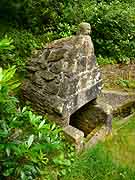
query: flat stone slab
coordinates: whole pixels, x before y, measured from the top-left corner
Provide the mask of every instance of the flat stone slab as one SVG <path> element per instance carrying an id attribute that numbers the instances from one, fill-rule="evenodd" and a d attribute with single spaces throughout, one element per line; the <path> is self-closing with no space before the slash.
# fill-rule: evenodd
<path id="1" fill-rule="evenodd" d="M 102 96 L 98 97 L 98 101 L 101 102 L 108 104 L 112 106 L 113 112 L 114 115 L 118 115 L 120 113 L 121 115 L 120 110 L 121 112 L 125 109 L 127 110 L 128 108 L 135 109 L 135 93 L 131 92 L 133 93 L 125 92 L 117 91 L 103 90 L 101 95 Z M 131 113 L 128 112 L 126 114 L 125 116 L 128 115 Z M 128 113 L 129 113 L 129 114 L 127 114 Z"/>

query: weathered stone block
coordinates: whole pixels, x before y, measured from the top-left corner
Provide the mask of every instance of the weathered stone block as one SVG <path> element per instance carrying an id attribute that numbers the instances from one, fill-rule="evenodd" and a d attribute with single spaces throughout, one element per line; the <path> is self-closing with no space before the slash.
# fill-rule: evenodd
<path id="1" fill-rule="evenodd" d="M 69 125 L 67 126 L 63 129 L 63 130 L 67 138 L 67 140 L 68 138 L 70 142 L 75 144 L 76 150 L 80 151 L 83 147 L 84 143 L 84 133 L 80 130 L 70 125 Z"/>

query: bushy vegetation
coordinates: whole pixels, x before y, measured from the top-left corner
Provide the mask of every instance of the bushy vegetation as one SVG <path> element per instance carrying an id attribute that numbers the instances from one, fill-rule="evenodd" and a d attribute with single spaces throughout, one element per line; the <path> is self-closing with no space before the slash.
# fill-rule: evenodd
<path id="1" fill-rule="evenodd" d="M 54 123 L 50 123 L 47 118 L 37 115 L 32 112 L 29 107 L 21 107 L 19 101 L 15 95 L 16 89 L 20 84 L 15 77 L 16 68 L 17 67 L 13 66 L 4 70 L 0 67 L 0 165 L 0 179 L 20 179 L 24 180 L 37 179 L 54 179 L 64 175 L 70 171 L 70 166 L 74 156 L 74 148 L 69 144 L 65 142 L 64 136 L 60 127 L 57 127 Z M 12 49 L 12 46 L 10 46 L 11 40 L 7 39 L 3 39 L 0 43 L 0 49 Z"/>
<path id="2" fill-rule="evenodd" d="M 20 30 L 12 28 L 11 28 L 10 32 L 7 32 L 4 38 L 2 35 L 1 42 L 1 43 L 3 42 L 8 44 L 11 45 L 0 49 L 0 66 L 3 67 L 8 67 L 8 65 L 16 65 L 18 71 L 24 71 L 25 69 L 25 65 L 27 58 L 31 56 L 31 55 L 35 55 L 39 49 L 41 49 L 45 43 L 51 40 L 51 36 L 50 38 L 51 33 L 48 33 L 42 36 L 42 39 L 40 35 L 38 36 L 34 36 L 30 31 L 24 30 Z"/>
<path id="3" fill-rule="evenodd" d="M 96 52 L 98 56 L 100 55 L 104 57 L 110 57 L 114 58 L 119 62 L 129 61 L 127 59 L 135 57 L 135 50 L 134 52 L 135 46 L 134 41 L 135 35 L 134 37 L 135 22 L 134 15 L 135 6 L 131 6 L 131 3 L 129 6 L 129 4 L 118 1 L 106 2 L 102 1 L 99 3 L 94 5 L 91 11 L 85 11 L 86 15 L 87 13 L 86 21 L 90 22 L 92 24 L 93 32 L 93 38 L 96 51 Z"/>
<path id="4" fill-rule="evenodd" d="M 53 26 L 56 26 L 62 14 L 64 1 L 62 0 L 59 1 L 55 0 L 56 1 L 48 0 L 38 0 L 40 1 L 32 0 L 34 1 L 28 0 L 29 1 L 23 0 L 18 0 L 15 2 L 14 2 L 11 0 L 2 0 L 1 3 L 1 7 L 0 12 L 1 10 L 1 15 L 4 19 L 8 19 L 10 21 L 15 22 L 19 25 L 26 28 L 30 28 L 33 32 L 37 32 L 38 33 L 44 30 L 45 27 L 46 29 L 46 26 L 50 28 L 50 25 L 53 24 Z"/>
<path id="5" fill-rule="evenodd" d="M 7 178 L 16 179 L 34 179 L 38 177 L 41 178 L 52 178 L 59 176 L 65 175 L 70 169 L 71 161 L 73 160 L 72 156 L 74 155 L 73 147 L 64 142 L 64 137 L 62 134 L 62 130 L 54 124 L 49 123 L 47 119 L 35 114 L 25 106 L 22 110 L 19 106 L 19 104 L 17 108 L 17 100 L 15 96 L 11 95 L 13 90 L 19 85 L 18 83 L 13 81 L 12 79 L 15 72 L 15 67 L 11 68 L 3 71 L 1 67 L 0 72 L 0 132 L 0 160 L 1 166 L 0 173 L 0 177 L 4 179 L 9 179 Z M 51 170 L 52 166 L 54 168 Z"/>
<path id="6" fill-rule="evenodd" d="M 101 0 L 91 0 L 93 1 L 86 0 L 72 1 L 74 0 L 66 1 L 57 1 L 45 0 L 33 1 L 29 0 L 27 1 L 23 0 L 23 1 L 18 0 L 15 2 L 7 0 L 2 0 L 1 5 L 1 15 L 3 20 L 11 23 L 8 24 L 20 30 L 18 32 L 13 28 L 8 35 L 13 37 L 14 42 L 16 49 L 18 53 L 17 61 L 21 61 L 22 56 L 29 55 L 32 49 L 41 47 L 41 40 L 44 44 L 47 40 L 47 35 L 50 40 L 57 38 L 64 37 L 75 33 L 77 27 L 80 22 L 85 21 L 90 23 L 92 27 L 92 40 L 93 38 L 96 54 L 96 55 L 105 58 L 114 59 L 118 62 L 126 62 L 130 60 L 134 60 L 135 56 L 135 45 L 134 41 L 135 37 L 135 3 L 133 0 L 129 1 L 113 0 L 109 1 Z"/>

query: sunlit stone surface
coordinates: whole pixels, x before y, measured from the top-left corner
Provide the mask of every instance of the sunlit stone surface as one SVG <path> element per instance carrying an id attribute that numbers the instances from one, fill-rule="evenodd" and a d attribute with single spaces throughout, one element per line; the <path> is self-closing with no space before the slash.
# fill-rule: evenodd
<path id="1" fill-rule="evenodd" d="M 80 108 L 97 97 L 101 90 L 101 81 L 100 72 L 98 67 L 96 61 L 93 44 L 90 35 L 89 37 L 90 29 L 90 25 L 86 23 L 80 25 L 80 29 L 79 33 L 75 36 L 70 37 L 57 40 L 52 42 L 47 45 L 40 55 L 36 58 L 31 59 L 27 67 L 28 71 L 28 75 L 23 87 L 24 97 L 29 100 L 32 104 L 34 109 L 42 113 L 43 114 L 48 113 L 51 119 L 63 126 L 69 126 L 70 116 Z"/>

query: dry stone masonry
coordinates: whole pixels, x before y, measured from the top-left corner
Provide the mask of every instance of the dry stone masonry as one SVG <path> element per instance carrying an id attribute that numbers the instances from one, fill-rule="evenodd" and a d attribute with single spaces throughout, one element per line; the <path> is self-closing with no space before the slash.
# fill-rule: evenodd
<path id="1" fill-rule="evenodd" d="M 50 118 L 61 125 L 66 128 L 68 132 L 73 128 L 69 126 L 71 115 L 86 104 L 97 98 L 97 96 L 101 90 L 101 77 L 99 69 L 96 63 L 93 44 L 91 38 L 89 34 L 91 30 L 90 24 L 86 23 L 81 23 L 78 33 L 74 36 L 56 40 L 48 44 L 43 51 L 37 58 L 33 58 L 28 64 L 27 68 L 28 72 L 28 76 L 24 84 L 23 88 L 23 92 L 25 98 L 31 101 L 33 108 L 43 114 L 47 113 Z M 81 136 L 83 136 L 81 132 Z"/>

